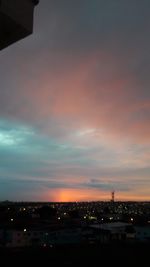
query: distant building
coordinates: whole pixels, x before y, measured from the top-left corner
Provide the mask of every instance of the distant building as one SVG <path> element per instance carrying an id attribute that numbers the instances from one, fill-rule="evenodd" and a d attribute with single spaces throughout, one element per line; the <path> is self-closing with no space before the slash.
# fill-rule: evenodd
<path id="1" fill-rule="evenodd" d="M 33 19 L 34 9 L 35 5 L 37 5 L 39 1 L 37 0 L 1 0 L 0 3 L 0 50 L 1 50 L 14 43 L 26 37 L 31 34 L 32 34 L 33 30 Z"/>
<path id="2" fill-rule="evenodd" d="M 21 247 L 49 247 L 55 245 L 79 244 L 81 241 L 81 230 L 78 228 L 57 229 L 56 230 L 48 229 L 38 229 L 35 228 L 31 229 L 24 229 L 20 230 L 14 229 L 8 229 L 4 231 L 0 230 L 0 247 L 4 247 L 3 246 L 12 248 Z"/>
<path id="3" fill-rule="evenodd" d="M 136 235 L 136 239 L 139 241 L 144 242 L 150 242 L 150 226 L 135 226 Z"/>
<path id="4" fill-rule="evenodd" d="M 10 230 L 5 231 L 4 240 L 5 247 L 23 247 L 36 246 L 40 246 L 42 241 L 41 241 L 44 235 L 44 231 L 40 230 L 32 229 L 34 230 L 29 230 L 29 231 L 25 229 L 23 230 L 10 229 Z"/>
<path id="5" fill-rule="evenodd" d="M 62 245 L 80 244 L 82 239 L 81 229 L 79 228 L 69 228 L 69 227 L 65 229 L 58 229 L 54 231 L 50 231 L 46 233 L 45 232 L 45 237 L 43 239 L 43 247 L 45 243 L 45 246 Z"/>
<path id="6" fill-rule="evenodd" d="M 134 240 L 135 238 L 135 231 L 132 225 L 132 224 L 121 222 L 110 222 L 112 223 L 107 223 L 96 225 L 91 225 L 90 227 L 98 231 L 99 229 L 99 233 L 101 237 L 101 240 L 104 244 L 104 240 L 106 243 L 106 239 L 108 243 L 112 241 L 125 241 Z"/>

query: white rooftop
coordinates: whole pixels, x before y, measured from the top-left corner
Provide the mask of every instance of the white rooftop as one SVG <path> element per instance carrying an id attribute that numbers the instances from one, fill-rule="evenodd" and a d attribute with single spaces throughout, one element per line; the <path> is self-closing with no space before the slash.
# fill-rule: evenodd
<path id="1" fill-rule="evenodd" d="M 91 225 L 90 227 L 97 229 L 114 230 L 112 229 L 121 228 L 125 228 L 127 226 L 132 225 L 131 223 L 117 222 L 110 222 L 112 223 L 97 224 Z"/>

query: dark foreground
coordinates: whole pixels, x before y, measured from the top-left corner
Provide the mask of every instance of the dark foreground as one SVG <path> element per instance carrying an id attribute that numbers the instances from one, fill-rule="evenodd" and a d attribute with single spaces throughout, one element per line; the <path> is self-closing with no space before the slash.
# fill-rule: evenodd
<path id="1" fill-rule="evenodd" d="M 36 249 L 37 248 L 27 249 L 12 249 L 14 250 L 6 249 L 0 249 L 0 257 L 2 265 L 0 266 L 63 266 L 113 266 L 135 266 L 150 267 L 150 244 L 132 244 L 128 245 L 126 244 L 122 245 L 116 244 L 113 245 L 105 245 L 101 246 L 99 245 L 95 245 L 72 247 L 59 247 Z"/>

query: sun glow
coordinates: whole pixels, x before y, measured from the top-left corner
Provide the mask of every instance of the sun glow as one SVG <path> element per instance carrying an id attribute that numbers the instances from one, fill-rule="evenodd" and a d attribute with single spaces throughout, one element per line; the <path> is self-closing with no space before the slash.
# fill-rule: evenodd
<path id="1" fill-rule="evenodd" d="M 86 190 L 80 189 L 69 189 L 63 188 L 65 189 L 60 189 L 55 191 L 55 201 L 62 202 L 67 202 L 90 201 L 107 200 L 109 200 L 110 196 L 109 197 L 110 193 L 108 192 L 103 192 L 97 189 L 94 190 L 94 191 L 90 189 L 84 189 Z"/>
<path id="2" fill-rule="evenodd" d="M 44 197 L 44 200 L 48 201 L 48 200 L 56 202 L 72 202 L 100 201 L 110 201 L 111 199 L 111 192 L 97 189 L 79 189 L 67 188 L 63 188 L 61 189 L 56 189 L 55 191 L 51 190 L 50 189 Z M 143 196 L 137 195 L 133 195 L 128 193 L 122 192 L 117 192 L 116 195 L 116 201 L 131 201 L 135 200 L 136 201 L 143 201 L 147 199 L 149 200 L 149 198 L 144 198 Z"/>

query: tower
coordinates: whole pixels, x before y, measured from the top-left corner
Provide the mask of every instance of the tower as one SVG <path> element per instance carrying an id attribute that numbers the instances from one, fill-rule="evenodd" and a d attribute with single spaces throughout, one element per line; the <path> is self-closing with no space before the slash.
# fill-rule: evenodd
<path id="1" fill-rule="evenodd" d="M 111 202 L 114 202 L 115 200 L 115 191 L 112 191 L 111 194 Z"/>

